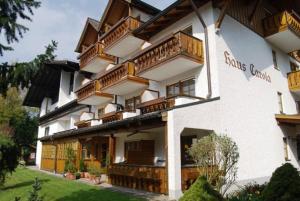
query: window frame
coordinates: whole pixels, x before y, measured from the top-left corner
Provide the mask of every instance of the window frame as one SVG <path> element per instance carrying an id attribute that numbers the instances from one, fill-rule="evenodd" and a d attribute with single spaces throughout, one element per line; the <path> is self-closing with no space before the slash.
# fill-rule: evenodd
<path id="1" fill-rule="evenodd" d="M 283 146 L 284 150 L 284 155 L 285 161 L 290 161 L 288 147 L 288 138 L 287 137 L 283 137 L 283 142 L 284 148 Z"/>
<path id="2" fill-rule="evenodd" d="M 141 96 L 136 96 L 131 98 L 125 99 L 125 110 L 129 111 L 133 111 L 136 110 L 138 104 L 139 105 L 141 102 Z M 133 106 L 129 106 L 129 104 L 133 104 Z"/>
<path id="3" fill-rule="evenodd" d="M 188 79 L 181 80 L 177 82 L 166 86 L 166 95 L 168 98 L 171 97 L 182 96 L 186 96 L 195 97 L 196 93 L 196 81 L 195 77 L 190 77 L 192 78 L 186 78 Z M 187 82 L 191 81 L 193 80 L 193 87 L 194 85 L 193 95 L 189 94 L 185 94 L 183 89 L 184 87 L 184 83 Z M 169 91 L 170 91 L 169 88 L 174 86 L 177 85 L 178 85 L 179 89 L 178 92 L 179 90 L 178 94 L 174 93 L 175 94 L 170 94 Z M 192 86 L 192 85 L 188 85 L 190 89 L 190 86 Z M 173 92 L 175 91 L 177 90 L 173 90 Z M 191 92 L 191 90 L 188 91 Z"/>
<path id="4" fill-rule="evenodd" d="M 279 109 L 280 114 L 284 114 L 283 100 L 283 96 L 281 92 L 277 92 L 277 96 Z"/>
<path id="5" fill-rule="evenodd" d="M 274 50 L 272 50 L 272 57 L 274 69 L 275 69 L 280 71 L 280 69 L 278 65 L 278 61 L 277 52 Z"/>
<path id="6" fill-rule="evenodd" d="M 48 125 L 46 128 L 45 126 L 44 136 L 49 136 L 50 132 L 50 127 Z"/>

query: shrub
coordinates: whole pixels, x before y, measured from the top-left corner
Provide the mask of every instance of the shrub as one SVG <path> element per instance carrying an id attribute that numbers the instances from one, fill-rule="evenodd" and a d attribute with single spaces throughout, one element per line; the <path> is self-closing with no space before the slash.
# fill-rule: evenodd
<path id="1" fill-rule="evenodd" d="M 271 178 L 269 183 L 264 190 L 262 194 L 263 194 L 263 200 L 266 201 L 300 201 L 300 178 L 299 173 L 298 173 L 296 168 L 294 168 L 291 164 L 287 163 L 276 169 Z"/>
<path id="2" fill-rule="evenodd" d="M 180 201 L 223 201 L 223 199 L 219 192 L 215 191 L 211 185 L 210 185 L 205 177 L 199 177 L 193 185 L 184 193 L 183 197 L 180 198 Z"/>
<path id="3" fill-rule="evenodd" d="M 64 168 L 65 172 L 74 173 L 77 171 L 76 168 L 74 161 L 75 161 L 76 156 L 74 150 L 70 147 L 69 146 L 66 150 L 66 157 L 65 166 Z"/>
<path id="4" fill-rule="evenodd" d="M 266 185 L 267 184 L 260 185 L 255 183 L 251 183 L 244 186 L 244 187 L 228 196 L 228 201 L 263 201 L 262 198 L 262 192 L 264 189 Z"/>
<path id="5" fill-rule="evenodd" d="M 83 160 L 81 159 L 79 163 L 79 171 L 82 172 L 86 172 L 86 167 Z"/>
<path id="6" fill-rule="evenodd" d="M 32 186 L 32 190 L 33 191 L 29 192 L 29 196 L 27 200 L 30 201 L 43 201 L 43 198 L 38 195 L 40 194 L 38 194 L 41 189 L 41 185 L 38 179 L 36 177 L 34 183 Z M 15 201 L 21 201 L 21 198 L 19 197 L 15 197 Z"/>
<path id="7" fill-rule="evenodd" d="M 201 176 L 205 176 L 210 184 L 213 184 L 218 191 L 223 195 L 224 195 L 231 185 L 235 182 L 237 174 L 237 165 L 239 157 L 238 148 L 236 143 L 230 138 L 226 136 L 220 136 L 214 133 L 200 139 L 195 143 L 191 147 L 188 152 L 196 163 L 198 167 L 201 167 L 199 172 Z"/>

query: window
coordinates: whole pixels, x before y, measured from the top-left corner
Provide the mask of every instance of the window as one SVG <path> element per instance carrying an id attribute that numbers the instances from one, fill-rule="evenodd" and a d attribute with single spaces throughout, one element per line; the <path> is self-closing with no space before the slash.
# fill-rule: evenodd
<path id="1" fill-rule="evenodd" d="M 99 155 L 99 145 L 97 142 L 95 145 L 94 151 L 94 155 L 95 159 L 98 159 Z"/>
<path id="2" fill-rule="evenodd" d="M 297 155 L 299 161 L 300 159 L 300 136 L 298 136 L 297 140 L 296 138 L 297 148 Z"/>
<path id="3" fill-rule="evenodd" d="M 300 68 L 296 63 L 292 62 L 290 62 L 291 73 L 292 72 L 299 71 L 300 69 Z"/>
<path id="4" fill-rule="evenodd" d="M 195 80 L 194 78 L 186 80 L 182 81 L 181 81 L 177 83 L 167 86 L 167 97 L 169 97 L 181 95 L 191 96 L 195 96 Z"/>
<path id="5" fill-rule="evenodd" d="M 277 61 L 277 56 L 275 51 L 273 49 L 272 51 L 272 55 L 274 68 L 278 70 L 279 70 L 279 69 Z"/>
<path id="6" fill-rule="evenodd" d="M 104 116 L 105 110 L 104 108 L 103 108 L 99 108 L 98 111 L 98 115 L 99 119 L 103 114 Z"/>
<path id="7" fill-rule="evenodd" d="M 104 167 L 105 167 L 109 164 L 106 163 L 108 162 L 107 159 L 108 147 L 106 143 L 103 143 L 101 149 L 101 160 L 102 158 L 101 162 L 101 166 Z"/>
<path id="8" fill-rule="evenodd" d="M 125 109 L 131 111 L 135 110 L 138 104 L 139 105 L 141 103 L 141 99 L 140 96 L 136 96 L 138 97 L 135 97 L 128 99 L 125 100 Z"/>
<path id="9" fill-rule="evenodd" d="M 282 113 L 283 113 L 283 104 L 282 93 L 278 92 L 277 94 L 278 98 L 279 112 Z"/>
<path id="10" fill-rule="evenodd" d="M 45 136 L 49 136 L 50 128 L 48 127 L 45 128 L 45 133 L 44 134 Z"/>
<path id="11" fill-rule="evenodd" d="M 182 30 L 182 32 L 192 36 L 193 34 L 193 27 L 191 26 L 188 27 Z"/>
<path id="12" fill-rule="evenodd" d="M 154 161 L 154 153 L 155 147 L 154 149 L 155 144 L 153 140 L 140 140 L 142 141 L 137 141 L 125 142 L 125 159 L 128 164 L 143 165 L 153 165 Z"/>
<path id="13" fill-rule="evenodd" d="M 286 137 L 283 138 L 284 148 L 284 156 L 286 161 L 290 160 L 289 159 L 288 150 L 288 141 Z"/>
<path id="14" fill-rule="evenodd" d="M 89 144 L 83 144 L 82 147 L 82 158 L 85 159 L 90 159 L 91 155 L 91 145 Z"/>
<path id="15" fill-rule="evenodd" d="M 192 164 L 196 163 L 194 161 L 188 152 L 188 149 L 192 146 L 193 142 L 193 141 L 197 139 L 197 136 L 181 136 L 181 159 L 182 165 Z"/>
<path id="16" fill-rule="evenodd" d="M 70 95 L 72 91 L 73 93 L 74 83 L 74 73 L 73 71 L 70 75 L 70 79 L 69 88 L 69 93 Z"/>

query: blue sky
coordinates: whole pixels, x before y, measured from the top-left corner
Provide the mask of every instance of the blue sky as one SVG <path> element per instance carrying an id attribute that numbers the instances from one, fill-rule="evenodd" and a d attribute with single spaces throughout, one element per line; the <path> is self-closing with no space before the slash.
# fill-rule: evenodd
<path id="1" fill-rule="evenodd" d="M 10 52 L 4 52 L 4 56 L 0 58 L 0 63 L 6 61 L 10 62 L 25 61 L 30 61 L 38 54 L 44 51 L 46 45 L 52 40 L 58 41 L 58 49 L 56 53 L 58 59 L 68 59 L 76 61 L 76 54 L 74 51 L 87 17 L 91 17 L 99 20 L 108 1 L 109 0 L 40 0 L 42 3 L 41 7 L 34 12 L 34 16 L 32 18 L 33 22 L 25 22 L 19 21 L 30 29 L 18 43 L 12 44 L 14 51 Z M 174 0 L 144 0 L 145 2 L 157 7 L 157 8 L 162 9 L 174 2 Z M 3 34 L 0 38 L 1 42 L 3 42 Z"/>

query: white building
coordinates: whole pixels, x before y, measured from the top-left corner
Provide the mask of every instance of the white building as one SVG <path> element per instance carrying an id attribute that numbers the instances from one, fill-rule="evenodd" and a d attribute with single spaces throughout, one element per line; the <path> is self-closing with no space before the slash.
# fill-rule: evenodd
<path id="1" fill-rule="evenodd" d="M 45 65 L 37 77 L 40 81 L 31 87 L 23 104 L 41 108 L 37 157 L 37 164 L 40 168 L 52 171 L 64 172 L 64 147 L 71 144 L 77 152 L 77 165 L 82 158 L 87 165 L 108 166 L 109 182 L 116 185 L 168 194 L 170 198 L 179 198 L 182 193 L 197 176 L 197 170 L 185 151 L 185 145 L 190 146 L 194 138 L 200 138 L 212 132 L 229 135 L 238 144 L 240 156 L 238 167 L 238 182 L 243 183 L 251 181 L 263 182 L 267 180 L 275 169 L 288 161 L 299 169 L 300 151 L 300 118 L 298 104 L 300 92 L 300 74 L 298 70 L 300 65 L 300 2 L 288 4 L 283 0 L 278 1 L 276 5 L 268 1 L 178 0 L 167 8 L 161 11 L 139 0 L 110 0 L 100 21 L 88 19 L 76 49 L 79 54 L 80 65 L 66 61 L 54 62 Z"/>

